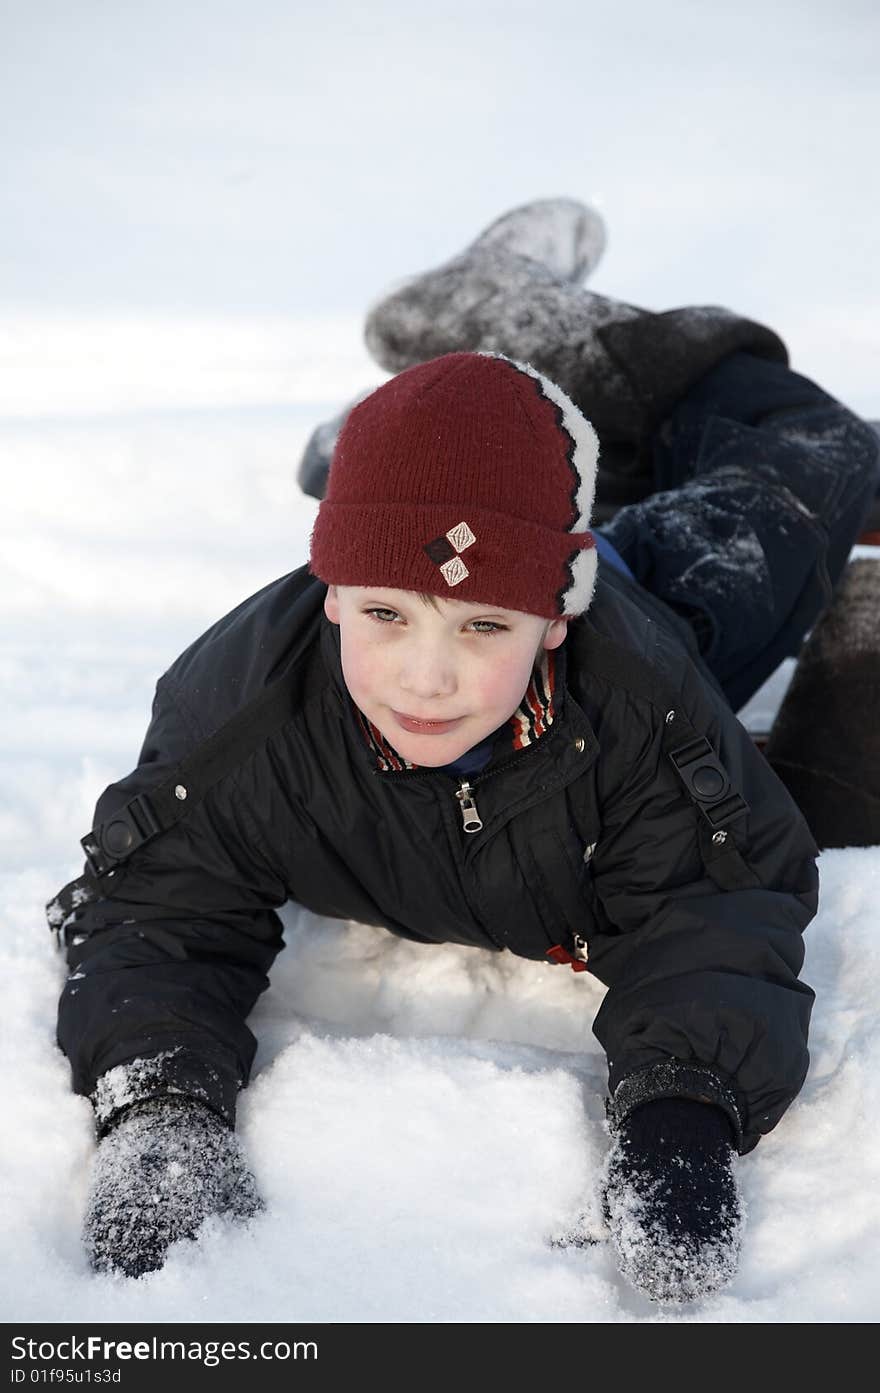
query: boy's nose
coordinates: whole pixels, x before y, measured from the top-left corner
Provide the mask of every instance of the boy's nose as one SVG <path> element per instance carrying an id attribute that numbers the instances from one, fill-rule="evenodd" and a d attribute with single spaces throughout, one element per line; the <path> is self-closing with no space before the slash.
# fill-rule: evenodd
<path id="1" fill-rule="evenodd" d="M 411 655 L 399 673 L 399 685 L 402 690 L 424 701 L 440 696 L 451 696 L 457 688 L 457 679 L 454 664 L 444 651 L 426 645 Z"/>

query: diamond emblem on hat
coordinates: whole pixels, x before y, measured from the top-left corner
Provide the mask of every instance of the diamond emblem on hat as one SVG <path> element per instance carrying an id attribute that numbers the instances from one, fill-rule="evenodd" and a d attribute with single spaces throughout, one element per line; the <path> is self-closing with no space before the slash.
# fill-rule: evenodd
<path id="1" fill-rule="evenodd" d="M 470 573 L 460 557 L 457 556 L 440 566 L 440 570 L 450 588 L 460 583 L 468 577 Z"/>
<path id="2" fill-rule="evenodd" d="M 470 572 L 458 554 L 477 541 L 476 536 L 466 522 L 462 521 L 442 536 L 436 538 L 424 546 L 423 550 L 433 562 L 437 564 L 447 583 L 450 587 L 460 583 L 469 576 Z"/>
<path id="3" fill-rule="evenodd" d="M 446 537 L 459 554 L 476 541 L 476 537 L 466 522 L 462 521 L 446 533 Z"/>

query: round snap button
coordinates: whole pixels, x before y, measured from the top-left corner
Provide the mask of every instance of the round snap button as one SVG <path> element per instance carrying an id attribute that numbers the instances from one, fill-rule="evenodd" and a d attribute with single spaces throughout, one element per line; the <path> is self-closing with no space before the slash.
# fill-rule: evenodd
<path id="1" fill-rule="evenodd" d="M 102 841 L 104 850 L 113 856 L 119 856 L 129 849 L 133 842 L 133 835 L 131 827 L 126 821 L 117 819 L 109 824 L 102 832 Z"/>
<path id="2" fill-rule="evenodd" d="M 725 784 L 724 777 L 718 769 L 710 765 L 706 765 L 698 768 L 692 775 L 692 785 L 695 792 L 700 797 L 709 798 L 719 795 Z"/>

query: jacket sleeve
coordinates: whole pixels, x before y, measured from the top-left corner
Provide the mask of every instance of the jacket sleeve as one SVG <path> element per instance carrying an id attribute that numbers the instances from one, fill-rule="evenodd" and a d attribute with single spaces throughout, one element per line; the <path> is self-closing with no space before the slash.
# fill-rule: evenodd
<path id="1" fill-rule="evenodd" d="M 604 754 L 616 739 L 618 746 L 599 773 L 602 826 L 591 865 L 596 930 L 590 942 L 590 966 L 609 988 L 593 1027 L 608 1056 L 612 1126 L 640 1103 L 670 1095 L 701 1098 L 726 1109 L 743 1153 L 774 1127 L 803 1084 L 808 1065 L 807 1036 L 813 992 L 798 979 L 804 956 L 803 931 L 817 910 L 816 845 L 794 802 L 727 705 L 689 662 L 676 707 L 666 710 L 609 687 L 605 701 L 617 709 L 613 736 L 600 741 Z M 738 868 L 734 876 L 711 873 L 712 833 L 670 758 L 676 722 L 683 715 L 708 740 L 750 811 L 730 824 L 727 847 Z"/>
<path id="2" fill-rule="evenodd" d="M 81 908 L 67 931 L 69 974 L 59 1005 L 58 1042 L 71 1061 L 74 1090 L 92 1097 L 102 1129 L 122 1107 L 143 1098 L 174 1091 L 197 1096 L 233 1122 L 237 1092 L 247 1081 L 257 1043 L 244 1021 L 268 981 L 267 972 L 283 942 L 276 910 L 289 896 L 264 852 L 244 799 L 237 796 L 237 772 L 222 778 L 178 824 L 140 847 L 118 871 L 106 896 Z M 168 675 L 157 686 L 153 715 L 136 770 L 104 792 L 96 807 L 95 826 L 106 819 L 137 794 L 155 788 L 202 737 Z"/>

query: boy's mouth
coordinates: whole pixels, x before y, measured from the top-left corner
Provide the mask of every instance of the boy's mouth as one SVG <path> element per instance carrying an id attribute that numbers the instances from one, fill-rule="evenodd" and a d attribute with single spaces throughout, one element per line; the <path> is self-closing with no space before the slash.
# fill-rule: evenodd
<path id="1" fill-rule="evenodd" d="M 463 718 L 456 718 L 452 720 L 427 720 L 410 716 L 392 709 L 395 720 L 400 724 L 403 729 L 411 733 L 441 734 L 457 726 Z"/>

